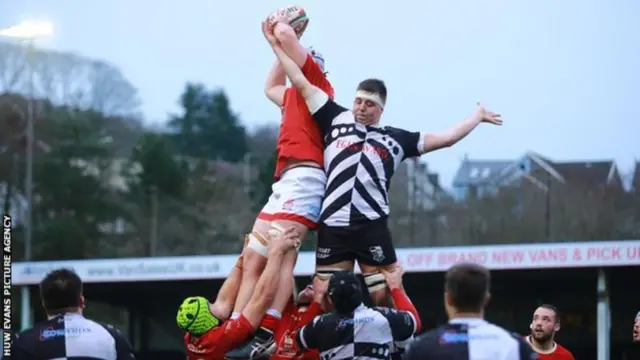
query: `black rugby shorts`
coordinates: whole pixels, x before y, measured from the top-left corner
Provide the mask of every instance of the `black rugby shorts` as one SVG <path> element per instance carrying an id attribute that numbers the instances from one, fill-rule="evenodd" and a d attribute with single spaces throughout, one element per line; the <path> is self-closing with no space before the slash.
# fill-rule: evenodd
<path id="1" fill-rule="evenodd" d="M 318 241 L 316 253 L 316 264 L 322 266 L 329 266 L 344 261 L 358 261 L 359 263 L 371 266 L 386 266 L 395 263 L 397 259 L 386 217 L 361 224 L 345 227 L 331 227 L 321 223 L 317 233 Z"/>

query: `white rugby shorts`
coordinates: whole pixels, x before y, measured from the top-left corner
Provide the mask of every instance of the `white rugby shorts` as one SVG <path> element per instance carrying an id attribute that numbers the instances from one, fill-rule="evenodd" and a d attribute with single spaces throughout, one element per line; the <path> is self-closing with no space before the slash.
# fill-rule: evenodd
<path id="1" fill-rule="evenodd" d="M 323 169 L 305 166 L 300 166 L 285 171 L 279 180 L 272 185 L 272 193 L 266 204 L 258 215 L 258 218 L 266 221 L 285 220 L 294 221 L 306 226 L 310 229 L 315 229 L 319 219 L 327 178 Z"/>

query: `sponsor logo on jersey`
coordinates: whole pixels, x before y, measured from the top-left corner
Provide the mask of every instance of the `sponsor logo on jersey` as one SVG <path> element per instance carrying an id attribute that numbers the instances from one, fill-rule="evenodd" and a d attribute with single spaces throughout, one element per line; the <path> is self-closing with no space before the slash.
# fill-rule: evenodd
<path id="1" fill-rule="evenodd" d="M 446 332 L 441 335 L 439 340 L 440 344 L 457 343 L 466 343 L 470 340 L 468 334 L 464 333 L 448 332 Z"/>

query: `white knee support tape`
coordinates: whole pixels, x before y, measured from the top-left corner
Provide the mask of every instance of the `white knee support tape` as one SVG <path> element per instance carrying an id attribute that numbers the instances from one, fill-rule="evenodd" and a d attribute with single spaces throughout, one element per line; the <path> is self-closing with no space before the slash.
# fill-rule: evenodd
<path id="1" fill-rule="evenodd" d="M 266 258 L 268 255 L 267 244 L 267 240 L 260 234 L 255 232 L 248 235 L 249 239 L 247 247 L 253 250 L 262 256 Z"/>
<path id="2" fill-rule="evenodd" d="M 335 272 L 343 271 L 343 269 L 339 268 L 322 268 L 324 269 L 319 269 L 316 271 L 316 275 L 321 279 L 323 280 L 327 280 L 331 278 Z"/>
<path id="3" fill-rule="evenodd" d="M 368 289 L 369 293 L 373 293 L 377 291 L 385 289 L 387 287 L 386 280 L 383 274 L 379 272 L 363 274 L 364 279 Z"/>

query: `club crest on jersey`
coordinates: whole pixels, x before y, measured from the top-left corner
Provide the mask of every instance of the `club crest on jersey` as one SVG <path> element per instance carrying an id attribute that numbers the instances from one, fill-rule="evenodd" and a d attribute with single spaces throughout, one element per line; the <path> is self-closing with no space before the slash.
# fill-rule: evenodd
<path id="1" fill-rule="evenodd" d="M 189 343 L 188 345 L 187 343 L 187 350 L 192 353 L 197 354 L 205 354 L 206 352 L 206 350 L 199 347 L 193 344 Z"/>
<path id="2" fill-rule="evenodd" d="M 372 254 L 373 260 L 377 262 L 381 262 L 385 260 L 386 258 L 382 249 L 381 246 L 371 246 L 369 249 L 370 253 Z"/>
<path id="3" fill-rule="evenodd" d="M 291 211 L 293 208 L 294 204 L 294 200 L 293 199 L 289 199 L 283 203 L 282 208 L 283 210 L 287 211 Z"/>

